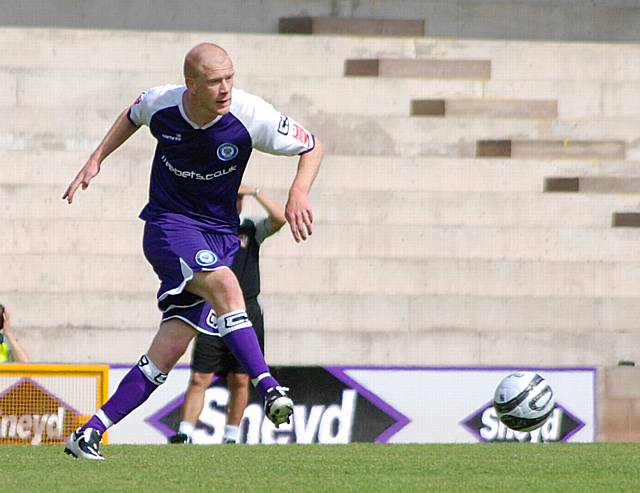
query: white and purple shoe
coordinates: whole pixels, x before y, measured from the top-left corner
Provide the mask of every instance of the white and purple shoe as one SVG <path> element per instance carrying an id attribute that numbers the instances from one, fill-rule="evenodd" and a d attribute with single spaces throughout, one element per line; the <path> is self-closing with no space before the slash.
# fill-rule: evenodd
<path id="1" fill-rule="evenodd" d="M 71 434 L 65 445 L 64 452 L 76 458 L 92 460 L 104 460 L 104 458 L 99 451 L 101 435 L 98 431 L 92 428 L 87 428 L 83 431 L 79 428 Z"/>

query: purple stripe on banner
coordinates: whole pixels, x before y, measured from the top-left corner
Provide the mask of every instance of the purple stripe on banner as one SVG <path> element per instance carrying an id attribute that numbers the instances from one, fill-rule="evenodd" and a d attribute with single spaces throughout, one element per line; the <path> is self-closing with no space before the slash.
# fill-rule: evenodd
<path id="1" fill-rule="evenodd" d="M 394 435 L 408 424 L 410 423 L 409 418 L 401 413 L 375 394 L 364 387 L 345 373 L 346 370 L 357 369 L 362 368 L 348 367 L 325 367 L 325 370 L 330 373 L 345 384 L 356 390 L 361 396 L 365 398 L 382 411 L 397 421 L 396 423 L 389 427 L 374 440 L 375 443 L 385 443 Z M 367 368 L 370 369 L 378 369 L 376 368 Z"/>
<path id="2" fill-rule="evenodd" d="M 183 393 L 171 401 L 165 406 L 157 411 L 152 415 L 144 419 L 146 422 L 157 429 L 167 437 L 174 435 L 176 432 L 160 420 L 168 415 L 175 409 L 183 405 L 185 394 Z"/>
<path id="3" fill-rule="evenodd" d="M 558 372 L 589 371 L 595 373 L 596 369 L 592 367 L 549 367 L 531 366 L 527 367 L 505 366 L 464 367 L 442 366 L 374 366 L 346 366 L 341 368 L 351 370 L 369 370 L 380 371 L 399 370 L 448 371 L 520 371 L 551 371 Z"/>

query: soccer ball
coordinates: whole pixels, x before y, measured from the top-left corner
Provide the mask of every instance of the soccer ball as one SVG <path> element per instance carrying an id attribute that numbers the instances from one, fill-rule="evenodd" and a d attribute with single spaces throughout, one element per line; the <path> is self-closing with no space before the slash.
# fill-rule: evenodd
<path id="1" fill-rule="evenodd" d="M 497 415 L 501 422 L 514 431 L 528 432 L 542 426 L 554 410 L 555 400 L 553 392 L 547 381 L 537 373 L 529 371 L 521 371 L 507 375 L 498 385 L 495 392 L 493 404 Z"/>

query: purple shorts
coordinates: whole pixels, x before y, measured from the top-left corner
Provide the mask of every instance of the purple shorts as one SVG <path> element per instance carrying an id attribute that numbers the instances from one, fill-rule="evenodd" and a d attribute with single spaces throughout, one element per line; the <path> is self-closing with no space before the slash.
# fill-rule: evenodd
<path id="1" fill-rule="evenodd" d="M 144 254 L 158 276 L 161 283 L 157 296 L 159 309 L 163 312 L 178 308 L 184 309 L 205 303 L 202 298 L 186 290 L 187 283 L 192 279 L 195 272 L 216 270 L 220 268 L 231 268 L 234 256 L 239 247 L 238 235 L 205 232 L 187 225 L 168 221 L 146 222 L 144 230 L 143 243 Z M 200 307 L 202 317 L 208 317 L 208 312 Z"/>
<path id="2" fill-rule="evenodd" d="M 178 307 L 174 306 L 164 311 L 162 315 L 162 321 L 173 319 L 179 319 L 186 323 L 196 330 L 207 335 L 219 336 L 216 315 L 210 304 L 203 300 L 192 307 Z"/>

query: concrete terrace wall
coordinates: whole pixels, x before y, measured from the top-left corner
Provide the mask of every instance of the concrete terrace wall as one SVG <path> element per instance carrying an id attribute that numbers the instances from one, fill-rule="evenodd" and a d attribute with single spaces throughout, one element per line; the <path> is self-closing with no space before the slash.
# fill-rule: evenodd
<path id="1" fill-rule="evenodd" d="M 72 0 L 0 0 L 0 25 L 9 26 L 72 27 L 111 29 L 200 31 L 257 33 L 277 33 L 279 18 L 290 16 L 324 16 L 421 19 L 426 20 L 425 35 L 442 37 L 604 41 L 640 41 L 640 2 L 636 0 L 460 0 L 425 1 L 419 0 L 238 0 L 231 2 L 224 0 L 190 0 L 184 3 L 167 0 L 116 0 L 106 3 L 99 0 L 84 0 L 80 2 Z"/>
<path id="2" fill-rule="evenodd" d="M 131 363 L 148 345 L 160 319 L 153 302 L 157 281 L 140 253 L 141 223 L 135 217 L 144 203 L 153 141 L 145 129 L 109 158 L 96 182 L 69 207 L 59 197 L 116 115 L 147 87 L 178 80 L 184 52 L 199 41 L 213 38 L 229 49 L 238 69 L 237 85 L 260 94 L 316 132 L 326 145 L 327 156 L 312 195 L 317 224 L 311 242 L 296 246 L 285 231 L 264 246 L 264 301 L 268 320 L 267 353 L 272 364 L 543 365 L 608 366 L 622 359 L 635 359 L 639 345 L 638 228 L 611 228 L 614 211 L 638 211 L 638 191 L 603 187 L 571 193 L 544 193 L 546 177 L 589 179 L 640 177 L 639 147 L 640 105 L 635 97 L 640 82 L 640 67 L 626 62 L 640 55 L 639 45 L 291 36 L 245 34 L 0 28 L 0 45 L 7 47 L 0 62 L 0 79 L 7 90 L 0 94 L 0 220 L 4 227 L 1 255 L 0 300 L 13 308 L 16 327 L 35 361 Z M 464 80 L 343 76 L 346 59 L 379 57 L 454 60 L 478 59 L 491 61 L 490 79 Z M 512 139 L 516 142 L 560 142 L 566 148 L 574 141 L 612 139 L 622 143 L 623 157 L 562 159 L 546 156 L 478 158 L 474 153 L 478 139 Z M 557 114 L 499 118 L 491 111 L 440 117 L 410 116 L 411 100 L 416 98 L 454 100 L 519 98 L 557 101 Z M 283 202 L 296 161 L 256 154 L 246 177 Z"/>

